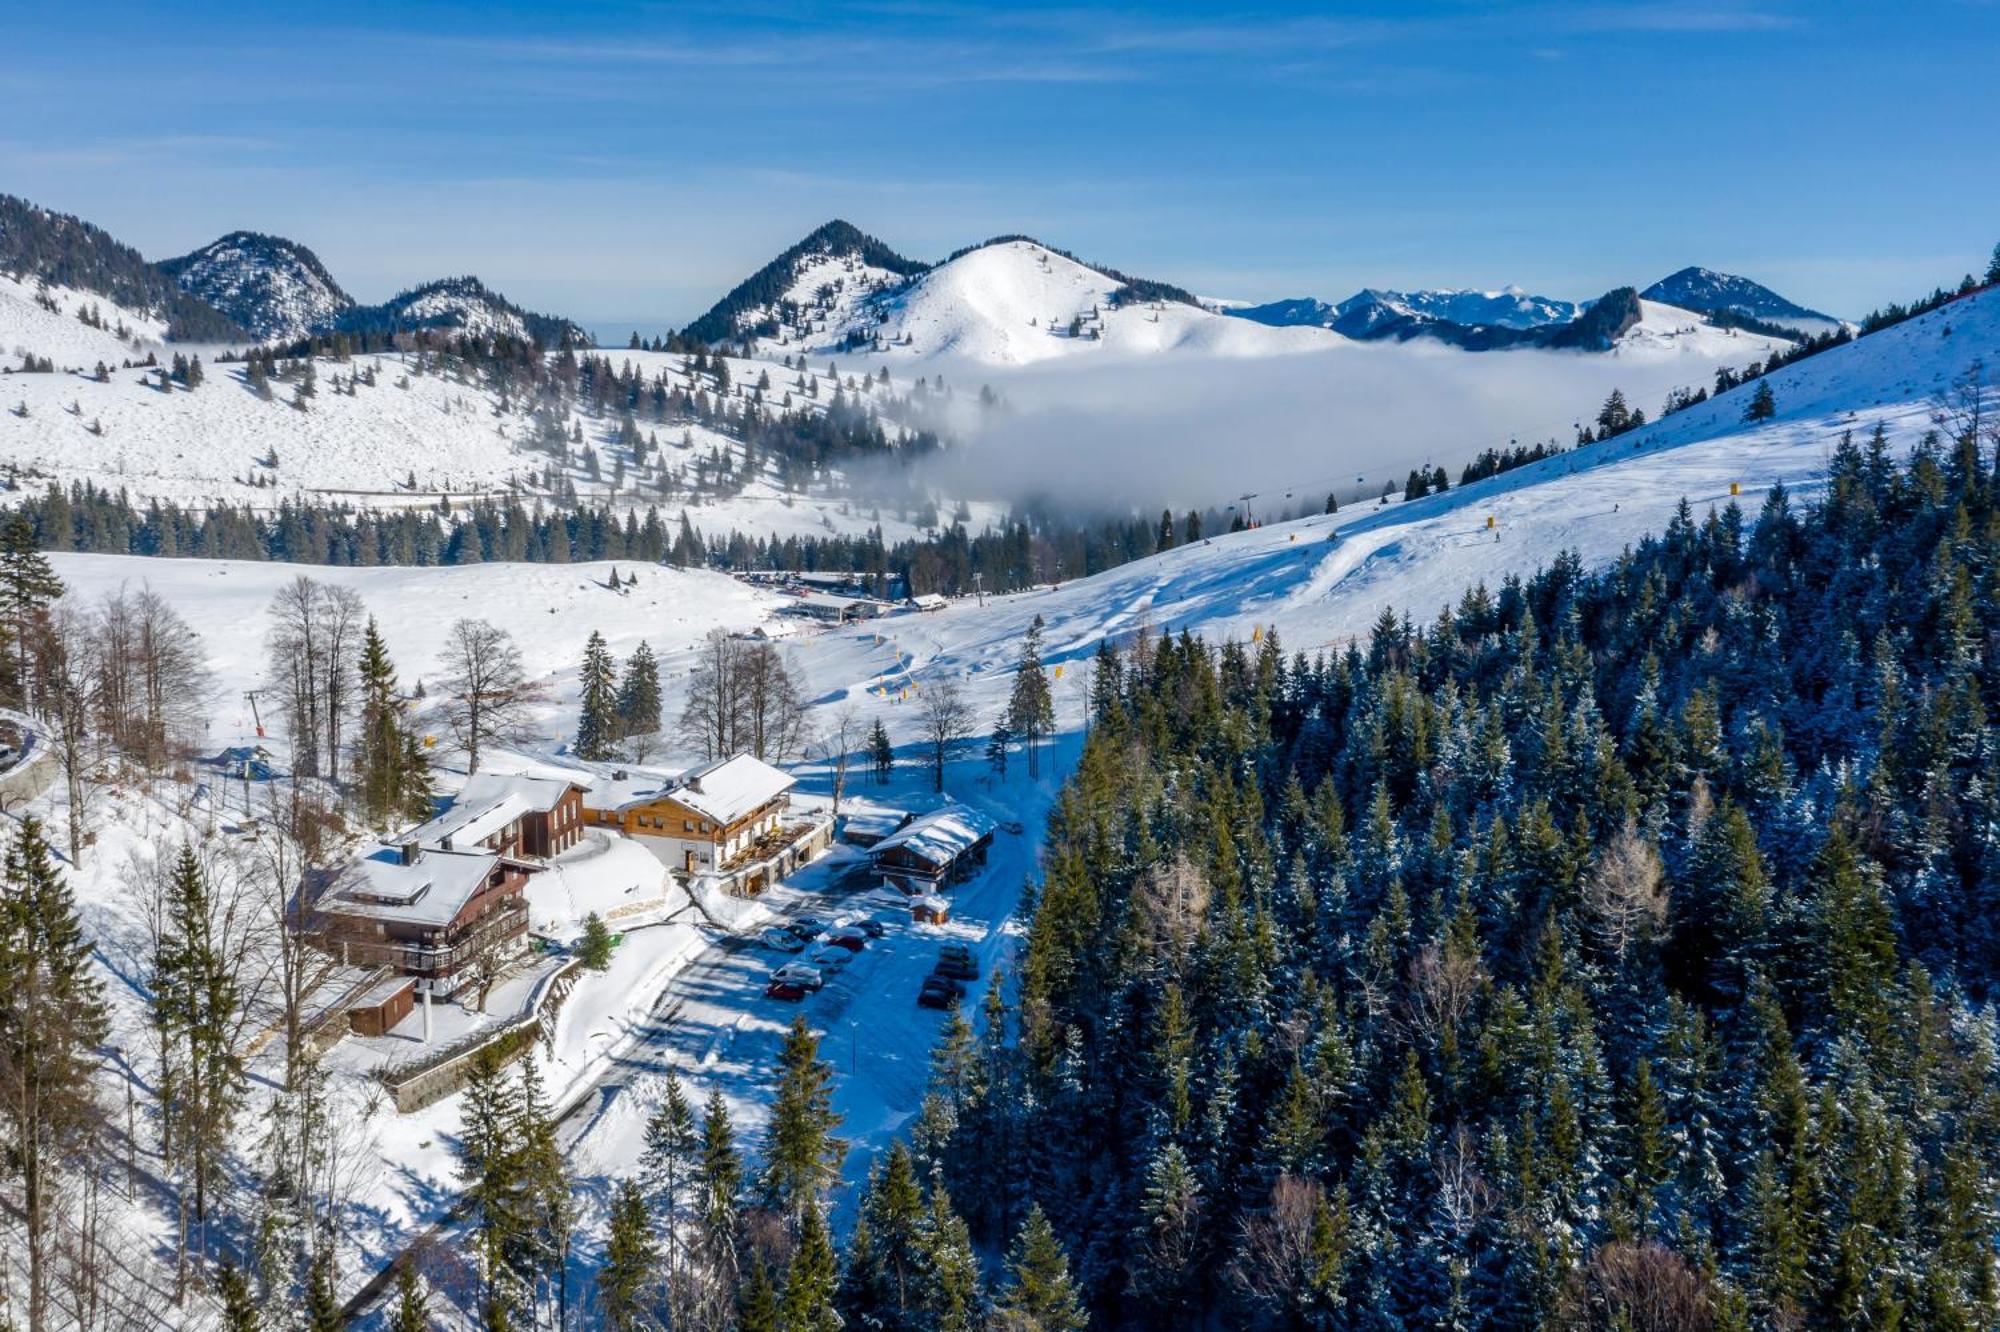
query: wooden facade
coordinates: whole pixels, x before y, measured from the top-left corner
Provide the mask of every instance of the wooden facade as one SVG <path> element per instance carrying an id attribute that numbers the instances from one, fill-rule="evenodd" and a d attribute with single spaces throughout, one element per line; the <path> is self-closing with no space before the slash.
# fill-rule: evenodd
<path id="1" fill-rule="evenodd" d="M 446 890 L 447 895 L 465 892 L 461 902 L 431 900 L 426 894 L 406 902 L 372 893 L 372 876 L 337 882 L 319 901 L 325 946 L 348 965 L 391 966 L 441 997 L 457 991 L 476 962 L 490 954 L 508 955 L 519 951 L 527 933 L 526 872 L 520 865 L 490 853 L 418 851 L 407 862 L 405 848 L 383 848 L 396 869 L 413 869 L 432 859 L 481 861 L 477 866 L 452 865 L 458 878 L 477 877 Z"/>

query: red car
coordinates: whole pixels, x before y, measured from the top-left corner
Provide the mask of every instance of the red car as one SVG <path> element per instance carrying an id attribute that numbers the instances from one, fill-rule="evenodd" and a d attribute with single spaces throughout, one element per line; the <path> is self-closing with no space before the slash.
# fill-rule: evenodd
<path id="1" fill-rule="evenodd" d="M 858 929 L 844 928 L 833 932 L 828 937 L 829 943 L 856 953 L 863 951 L 868 937 Z"/>
<path id="2" fill-rule="evenodd" d="M 790 1002 L 801 1002 L 806 996 L 806 991 L 803 986 L 789 982 L 773 980 L 767 987 L 765 997 Z"/>

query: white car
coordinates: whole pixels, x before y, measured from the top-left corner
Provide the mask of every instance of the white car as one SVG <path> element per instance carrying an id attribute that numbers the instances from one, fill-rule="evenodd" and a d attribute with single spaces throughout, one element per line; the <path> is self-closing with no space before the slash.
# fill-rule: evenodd
<path id="1" fill-rule="evenodd" d="M 767 948 L 786 953 L 797 953 L 803 951 L 806 946 L 805 941 L 784 930 L 776 928 L 768 928 L 759 935 L 760 941 Z"/>
<path id="2" fill-rule="evenodd" d="M 816 967 L 803 962 L 794 961 L 779 968 L 773 975 L 773 979 L 800 986 L 809 990 L 816 991 L 824 987 L 824 974 Z"/>
<path id="3" fill-rule="evenodd" d="M 836 945 L 824 948 L 812 955 L 810 961 L 813 966 L 823 971 L 833 971 L 841 969 L 851 962 L 855 954 L 846 948 Z"/>

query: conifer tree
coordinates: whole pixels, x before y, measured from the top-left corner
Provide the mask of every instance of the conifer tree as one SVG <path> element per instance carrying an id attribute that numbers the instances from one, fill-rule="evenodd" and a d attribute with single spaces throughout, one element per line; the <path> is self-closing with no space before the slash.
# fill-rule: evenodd
<path id="1" fill-rule="evenodd" d="M 611 932 L 599 914 L 594 911 L 587 913 L 577 947 L 577 955 L 584 967 L 590 970 L 602 972 L 610 963 L 613 946 L 613 938 Z"/>
<path id="2" fill-rule="evenodd" d="M 837 1285 L 836 1261 L 826 1222 L 816 1202 L 806 1208 L 800 1218 L 798 1240 L 787 1268 L 785 1283 L 777 1307 L 777 1326 L 788 1332 L 839 1332 L 842 1323 L 833 1303 Z"/>
<path id="3" fill-rule="evenodd" d="M 480 1314 L 488 1328 L 508 1326 L 522 1292 L 511 1262 L 525 1231 L 524 1196 L 526 1185 L 521 1146 L 516 1131 L 519 1114 L 516 1091 L 509 1084 L 497 1053 L 489 1045 L 474 1056 L 461 1102 L 461 1128 L 456 1147 L 460 1179 L 473 1233 L 480 1283 Z"/>
<path id="4" fill-rule="evenodd" d="M 428 1297 L 423 1280 L 413 1260 L 407 1260 L 398 1266 L 396 1280 L 397 1296 L 395 1310 L 390 1322 L 391 1332 L 431 1332 Z"/>
<path id="5" fill-rule="evenodd" d="M 222 1305 L 222 1315 L 225 1332 L 259 1332 L 261 1323 L 259 1303 L 244 1272 L 233 1264 L 225 1261 L 219 1267 L 216 1274 L 216 1289 Z"/>
<path id="6" fill-rule="evenodd" d="M 639 1165 L 643 1195 L 659 1225 L 665 1248 L 664 1270 L 679 1305 L 681 1236 L 688 1223 L 697 1185 L 703 1138 L 678 1076 L 669 1071 L 661 1098 L 647 1120 Z"/>
<path id="7" fill-rule="evenodd" d="M 375 620 L 371 617 L 365 629 L 358 670 L 361 706 L 355 770 L 364 817 L 377 828 L 400 820 L 421 821 L 430 817 L 433 798 L 428 763 L 414 733 L 404 726 L 397 697 L 394 668 Z"/>
<path id="8" fill-rule="evenodd" d="M 611 757 L 619 728 L 616 668 L 601 633 L 594 630 L 589 638 L 581 671 L 580 712 L 575 751 L 578 757 L 592 761 L 600 761 Z"/>
<path id="9" fill-rule="evenodd" d="M 743 1170 L 727 1111 L 718 1089 L 712 1088 L 702 1115 L 702 1138 L 693 1184 L 694 1234 L 689 1257 L 691 1267 L 698 1267 L 700 1274 L 696 1316 L 712 1323 L 717 1310 L 727 1309 L 736 1298 L 740 1269 L 738 1248 Z M 768 1274 L 762 1273 L 762 1264 L 753 1260 L 752 1280 L 763 1280 L 768 1291 Z"/>
<path id="10" fill-rule="evenodd" d="M 108 1015 L 100 982 L 91 970 L 90 948 L 69 889 L 56 866 L 38 818 L 24 818 L 0 871 L 0 1116 L 10 1174 L 20 1180 L 30 1327 L 43 1326 L 49 1301 L 51 1210 L 62 1169 L 82 1157 L 98 1118 L 92 1079 L 96 1064 L 93 1050 L 106 1036 Z"/>
<path id="11" fill-rule="evenodd" d="M 1756 423 L 1770 419 L 1776 415 L 1777 407 L 1774 396 L 1768 380 L 1760 379 L 1758 386 L 1745 409 L 1744 420 L 1749 423 Z"/>
<path id="12" fill-rule="evenodd" d="M 768 1267 L 762 1260 L 753 1256 L 750 1261 L 750 1274 L 743 1287 L 736 1308 L 736 1332 L 788 1332 L 789 1325 L 782 1320 L 778 1294 L 771 1281 Z"/>
<path id="13" fill-rule="evenodd" d="M 778 1080 L 765 1144 L 765 1163 L 760 1188 L 765 1204 L 800 1226 L 807 1213 L 817 1213 L 824 1191 L 838 1178 L 840 1163 L 846 1152 L 846 1144 L 833 1135 L 840 1119 L 831 1106 L 831 1070 L 818 1058 L 819 1042 L 802 1015 L 794 1020 L 780 1054 Z"/>
<path id="14" fill-rule="evenodd" d="M 208 876 L 190 845 L 184 844 L 167 879 L 153 966 L 153 1017 L 164 1055 L 158 1090 L 162 1110 L 163 1136 L 192 1193 L 193 1217 L 204 1228 L 218 1188 L 232 1125 L 243 1096 L 243 1063 L 234 1045 L 241 998 L 221 930 L 221 907 L 214 901 Z"/>
<path id="15" fill-rule="evenodd" d="M 308 1268 L 302 1321 L 305 1332 L 341 1332 L 345 1324 L 336 1290 L 331 1245 L 323 1242 L 317 1246 Z"/>
<path id="16" fill-rule="evenodd" d="M 654 734 L 661 726 L 661 700 L 657 661 L 649 644 L 642 640 L 630 657 L 620 684 L 617 702 L 617 739 Z"/>
<path id="17" fill-rule="evenodd" d="M 1055 722 L 1054 706 L 1049 684 L 1040 656 L 1043 621 L 1038 613 L 1024 637 L 1009 704 L 1006 725 L 1011 734 L 1019 738 L 1026 754 L 1030 779 L 1039 776 L 1038 750 L 1042 738 L 1053 731 Z"/>
<path id="18" fill-rule="evenodd" d="M 598 1273 L 599 1308 L 606 1325 L 618 1332 L 631 1332 L 650 1325 L 648 1312 L 658 1275 L 659 1256 L 653 1241 L 651 1219 L 643 1190 L 630 1179 L 619 1182 L 612 1205 L 604 1261 Z"/>
<path id="19" fill-rule="evenodd" d="M 967 1226 L 952 1205 L 947 1191 L 941 1184 L 933 1186 L 920 1237 L 920 1250 L 925 1270 L 922 1285 L 925 1325 L 936 1332 L 975 1332 L 984 1325 L 984 1302 L 978 1261 Z"/>
<path id="20" fill-rule="evenodd" d="M 877 785 L 886 785 L 890 780 L 895 764 L 894 750 L 883 722 L 878 717 L 870 729 L 869 750 L 872 768 Z"/>
<path id="21" fill-rule="evenodd" d="M 0 618 L 0 628 L 4 628 L 10 668 L 7 697 L 17 703 L 24 702 L 31 678 L 31 659 L 36 631 L 49 606 L 64 593 L 64 585 L 40 549 L 33 524 L 26 514 L 16 509 L 0 526 Z"/>
<path id="22" fill-rule="evenodd" d="M 1032 1206 L 1016 1238 L 1007 1263 L 1007 1279 L 995 1309 L 1000 1326 L 1022 1332 L 1080 1332 L 1089 1325 L 1072 1279 L 1067 1256 L 1041 1207 Z"/>
<path id="23" fill-rule="evenodd" d="M 574 1184 L 567 1160 L 556 1141 L 554 1118 L 544 1094 L 536 1061 L 532 1054 L 518 1061 L 519 1079 L 511 1137 L 520 1173 L 523 1226 L 514 1256 L 519 1274 L 531 1286 L 537 1279 L 549 1281 L 555 1288 L 558 1308 L 557 1326 L 567 1326 L 569 1256 L 575 1230 Z"/>

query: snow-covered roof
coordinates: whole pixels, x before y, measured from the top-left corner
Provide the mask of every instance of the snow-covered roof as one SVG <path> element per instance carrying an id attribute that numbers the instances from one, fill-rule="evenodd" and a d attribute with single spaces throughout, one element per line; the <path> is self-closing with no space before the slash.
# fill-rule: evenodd
<path id="1" fill-rule="evenodd" d="M 448 850 L 473 848 L 519 819 L 531 806 L 526 798 L 515 793 L 506 793 L 481 800 L 466 801 L 462 798 L 442 813 L 403 834 L 399 840 L 416 842 L 424 846 Z"/>
<path id="2" fill-rule="evenodd" d="M 405 864 L 400 848 L 384 846 L 351 863 L 334 881 L 318 904 L 324 910 L 426 926 L 446 926 L 478 891 L 499 860 L 496 854 L 489 851 L 448 851 L 432 847 L 420 847 L 414 859 Z"/>
<path id="3" fill-rule="evenodd" d="M 491 801 L 507 796 L 518 796 L 537 812 L 548 813 L 554 811 L 570 789 L 586 787 L 588 779 L 581 775 L 576 779 L 557 777 L 491 772 L 479 772 L 469 777 L 456 798 L 455 804 L 460 805 Z"/>
<path id="4" fill-rule="evenodd" d="M 397 838 L 447 850 L 473 848 L 530 812 L 548 813 L 554 809 L 574 783 L 566 779 L 513 774 L 477 773 L 469 778 L 449 808 Z"/>
<path id="5" fill-rule="evenodd" d="M 903 848 L 929 863 L 940 865 L 947 864 L 992 834 L 996 826 L 994 820 L 966 806 L 952 804 L 916 819 L 872 848 L 872 854 L 878 857 L 892 849 Z"/>
<path id="6" fill-rule="evenodd" d="M 789 774 L 745 753 L 688 770 L 667 794 L 678 803 L 719 824 L 726 825 L 744 817 L 790 790 L 796 780 Z"/>
<path id="7" fill-rule="evenodd" d="M 879 840 L 890 836 L 910 820 L 910 815 L 905 811 L 882 806 L 856 806 L 851 803 L 843 817 L 843 826 L 847 835 Z"/>

